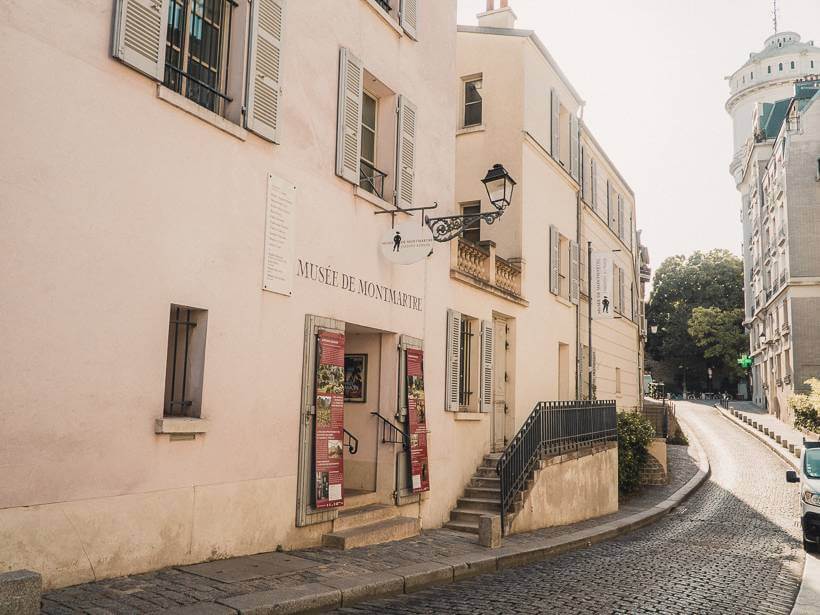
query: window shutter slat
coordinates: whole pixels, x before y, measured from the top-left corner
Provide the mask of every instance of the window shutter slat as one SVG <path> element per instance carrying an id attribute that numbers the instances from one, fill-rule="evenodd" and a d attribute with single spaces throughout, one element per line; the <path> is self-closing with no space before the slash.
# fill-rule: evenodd
<path id="1" fill-rule="evenodd" d="M 591 200 L 593 208 L 597 210 L 598 200 L 597 177 L 597 165 L 595 159 L 590 159 L 590 172 L 591 176 L 590 180 Z"/>
<path id="2" fill-rule="evenodd" d="M 619 307 L 622 314 L 625 312 L 625 271 L 619 267 L 618 272 L 619 294 Z"/>
<path id="3" fill-rule="evenodd" d="M 396 175 L 396 203 L 398 207 L 403 208 L 413 207 L 414 199 L 415 157 L 415 140 L 417 124 L 417 107 L 404 96 L 399 96 L 398 132 L 397 140 Z"/>
<path id="4" fill-rule="evenodd" d="M 553 88 L 550 92 L 551 124 L 551 133 L 550 152 L 553 157 L 557 159 L 560 155 L 560 103 L 559 96 L 556 90 Z"/>
<path id="5" fill-rule="evenodd" d="M 363 79 L 363 63 L 346 48 L 340 48 L 337 135 L 336 174 L 346 180 L 356 185 L 360 183 L 360 138 L 362 107 Z"/>
<path id="6" fill-rule="evenodd" d="M 401 0 L 399 14 L 400 26 L 403 28 L 404 32 L 414 40 L 418 40 L 417 35 L 418 4 L 418 0 Z"/>
<path id="7" fill-rule="evenodd" d="M 447 314 L 446 347 L 446 355 L 445 410 L 454 412 L 459 410 L 459 369 L 461 349 L 461 313 L 448 309 Z"/>
<path id="8" fill-rule="evenodd" d="M 167 28 L 169 9 L 169 0 L 115 0 L 115 21 L 113 43 L 113 56 L 135 69 L 160 82 L 164 80 Z"/>
<path id="9" fill-rule="evenodd" d="M 617 200 L 617 215 L 618 217 L 617 222 L 618 234 L 621 239 L 624 240 L 624 204 L 622 196 L 618 193 Z"/>
<path id="10" fill-rule="evenodd" d="M 481 363 L 480 404 L 480 412 L 489 412 L 492 410 L 493 398 L 493 375 L 494 329 L 492 321 L 482 321 L 481 326 Z"/>
<path id="11" fill-rule="evenodd" d="M 261 137 L 278 144 L 278 120 L 281 98 L 281 61 L 284 17 L 284 0 L 255 0 L 251 4 L 251 22 L 249 36 L 248 63 L 248 79 L 246 95 L 245 127 Z"/>
<path id="12" fill-rule="evenodd" d="M 570 163 L 571 175 L 575 180 L 580 182 L 580 143 L 579 122 L 577 116 L 573 114 L 570 117 L 570 139 L 571 149 L 570 156 L 571 160 Z"/>
<path id="13" fill-rule="evenodd" d="M 560 294 L 560 284 L 559 280 L 560 266 L 560 242 L 558 230 L 554 225 L 550 225 L 549 234 L 550 260 L 549 287 L 550 292 L 556 295 Z"/>
<path id="14" fill-rule="evenodd" d="M 577 305 L 579 302 L 579 292 L 580 288 L 579 275 L 579 264 L 580 256 L 578 243 L 574 241 L 570 241 L 570 299 L 572 303 Z"/>

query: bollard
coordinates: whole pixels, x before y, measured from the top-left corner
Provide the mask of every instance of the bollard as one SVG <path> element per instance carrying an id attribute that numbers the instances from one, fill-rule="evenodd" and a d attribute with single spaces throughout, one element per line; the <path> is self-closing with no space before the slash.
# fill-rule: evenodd
<path id="1" fill-rule="evenodd" d="M 42 579 L 40 574 L 27 570 L 17 570 L 0 574 L 0 615 L 37 615 L 40 611 L 40 607 L 42 587 Z"/>

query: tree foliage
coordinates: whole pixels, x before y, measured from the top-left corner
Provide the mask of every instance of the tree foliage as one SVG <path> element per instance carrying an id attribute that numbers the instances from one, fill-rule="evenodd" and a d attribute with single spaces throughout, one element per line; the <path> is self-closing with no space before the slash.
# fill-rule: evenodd
<path id="1" fill-rule="evenodd" d="M 743 329 L 744 310 L 740 308 L 723 310 L 716 307 L 699 307 L 694 308 L 688 324 L 688 331 L 697 346 L 701 348 L 705 359 L 724 366 L 728 374 L 737 377 L 742 375 L 743 371 L 737 363 L 737 359 L 747 347 L 747 339 Z"/>
<path id="2" fill-rule="evenodd" d="M 726 250 L 713 250 L 708 252 L 696 252 L 687 258 L 679 255 L 668 258 L 655 271 L 652 290 L 647 308 L 647 319 L 650 326 L 658 326 L 657 333 L 648 335 L 647 350 L 650 357 L 661 365 L 664 372 L 677 375 L 677 383 L 666 383 L 679 389 L 685 373 L 688 390 L 705 390 L 708 367 L 712 367 L 717 377 L 733 379 L 738 375 L 735 366 L 736 355 L 729 360 L 732 335 L 731 328 L 725 324 L 740 312 L 742 320 L 743 292 L 743 270 L 741 260 Z M 690 332 L 690 321 L 696 308 L 716 308 L 717 312 L 700 315 L 694 324 L 698 340 Z M 709 323 L 717 318 L 718 323 Z"/>
<path id="3" fill-rule="evenodd" d="M 804 382 L 809 388 L 808 394 L 796 394 L 791 396 L 788 401 L 789 407 L 793 410 L 795 418 L 794 423 L 796 427 L 806 429 L 815 433 L 820 432 L 820 380 L 812 378 Z"/>

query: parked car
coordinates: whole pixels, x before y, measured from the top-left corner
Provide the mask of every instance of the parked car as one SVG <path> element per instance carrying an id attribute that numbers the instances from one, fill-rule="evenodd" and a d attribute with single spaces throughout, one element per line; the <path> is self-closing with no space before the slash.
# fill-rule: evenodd
<path id="1" fill-rule="evenodd" d="M 800 483 L 801 523 L 803 534 L 803 542 L 805 550 L 811 552 L 816 552 L 820 543 L 820 442 L 804 442 L 799 474 L 792 470 L 786 472 L 786 481 L 792 483 Z"/>

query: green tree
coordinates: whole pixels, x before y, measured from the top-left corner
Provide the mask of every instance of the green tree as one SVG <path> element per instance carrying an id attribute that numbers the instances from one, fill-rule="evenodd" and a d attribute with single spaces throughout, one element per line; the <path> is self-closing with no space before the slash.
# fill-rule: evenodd
<path id="1" fill-rule="evenodd" d="M 716 307 L 699 307 L 694 308 L 688 324 L 688 331 L 697 346 L 702 349 L 704 358 L 725 370 L 726 374 L 736 378 L 743 375 L 743 371 L 737 363 L 737 359 L 747 348 L 747 338 L 744 332 L 742 323 L 744 316 L 744 310 L 740 308 L 723 310 Z"/>
<path id="2" fill-rule="evenodd" d="M 681 390 L 684 377 L 688 390 L 705 390 L 708 366 L 716 369 L 718 373 L 734 379 L 737 375 L 734 365 L 735 356 L 732 361 L 705 356 L 704 348 L 699 346 L 689 331 L 689 323 L 694 310 L 699 307 L 712 308 L 730 312 L 743 307 L 743 272 L 741 260 L 726 250 L 713 250 L 708 252 L 696 252 L 687 258 L 679 255 L 668 258 L 659 266 L 654 275 L 653 286 L 647 308 L 647 318 L 649 325 L 658 327 L 657 333 L 648 335 L 647 352 L 665 374 L 675 374 L 676 382 L 666 384 L 672 389 Z"/>

